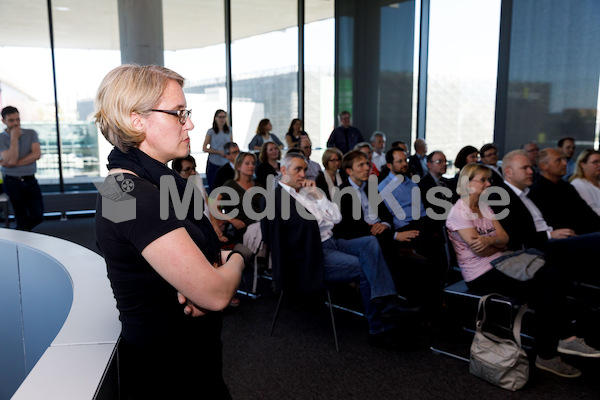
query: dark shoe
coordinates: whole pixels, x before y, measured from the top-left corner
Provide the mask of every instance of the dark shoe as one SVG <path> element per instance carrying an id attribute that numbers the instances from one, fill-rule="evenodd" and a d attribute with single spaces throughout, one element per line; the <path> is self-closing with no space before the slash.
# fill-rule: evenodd
<path id="1" fill-rule="evenodd" d="M 381 307 L 379 314 L 380 318 L 387 321 L 401 319 L 406 317 L 415 315 L 421 311 L 420 307 L 403 307 L 397 299 L 393 299 Z"/>
<path id="2" fill-rule="evenodd" d="M 558 356 L 548 360 L 543 359 L 538 356 L 537 355 L 535 364 L 537 368 L 547 371 L 559 376 L 567 378 L 576 378 L 581 375 L 581 371 L 562 361 L 560 357 Z"/>
<path id="3" fill-rule="evenodd" d="M 575 338 L 575 340 L 568 342 L 560 339 L 558 346 L 557 351 L 561 353 L 580 356 L 583 357 L 600 358 L 600 351 L 596 350 L 585 343 L 584 339 L 580 338 Z"/>

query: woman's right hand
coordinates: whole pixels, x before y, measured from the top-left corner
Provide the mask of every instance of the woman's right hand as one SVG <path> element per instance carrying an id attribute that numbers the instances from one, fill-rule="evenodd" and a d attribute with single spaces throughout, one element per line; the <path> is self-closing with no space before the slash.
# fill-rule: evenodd
<path id="1" fill-rule="evenodd" d="M 491 237 L 477 236 L 476 237 L 472 237 L 472 240 L 469 246 L 473 252 L 478 253 L 483 251 L 489 247 L 495 242 L 495 238 Z"/>

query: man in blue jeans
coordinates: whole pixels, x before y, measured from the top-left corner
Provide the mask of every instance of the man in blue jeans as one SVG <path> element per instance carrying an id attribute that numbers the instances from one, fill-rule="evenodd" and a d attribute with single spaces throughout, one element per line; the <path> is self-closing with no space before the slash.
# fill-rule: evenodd
<path id="1" fill-rule="evenodd" d="M 271 250 L 275 275 L 277 263 L 286 269 L 288 276 L 292 270 L 298 280 L 305 281 L 304 290 L 317 290 L 323 282 L 346 282 L 358 279 L 366 316 L 369 324 L 370 342 L 373 346 L 397 349 L 401 348 L 401 344 L 395 343 L 391 333 L 397 320 L 418 310 L 404 308 L 399 305 L 395 286 L 377 240 L 375 237 L 365 237 L 349 240 L 333 238 L 332 227 L 342 219 L 338 206 L 329 201 L 313 182 L 305 179 L 307 164 L 305 157 L 297 153 L 285 155 L 281 163 L 282 178 L 275 190 L 275 219 L 264 218 L 263 225 L 267 232 L 263 235 Z M 282 211 L 288 205 L 288 210 Z"/>
<path id="2" fill-rule="evenodd" d="M 2 121 L 7 127 L 0 135 L 0 164 L 4 180 L 4 188 L 11 202 L 17 222 L 17 229 L 29 231 L 43 221 L 43 202 L 40 188 L 34 175 L 36 171 L 36 162 L 41 156 L 41 149 L 37 133 L 33 130 L 21 128 L 19 111 L 15 107 L 7 106 L 1 110 Z"/>

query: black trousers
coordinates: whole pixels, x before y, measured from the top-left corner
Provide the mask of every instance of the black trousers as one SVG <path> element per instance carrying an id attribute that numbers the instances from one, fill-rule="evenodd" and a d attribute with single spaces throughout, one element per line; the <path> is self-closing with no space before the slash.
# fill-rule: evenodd
<path id="1" fill-rule="evenodd" d="M 20 178 L 9 176 L 4 176 L 4 188 L 11 202 L 17 223 L 17 229 L 26 231 L 30 231 L 34 227 L 41 223 L 43 219 L 43 202 L 41 190 L 37 181 L 33 176 Z"/>
<path id="2" fill-rule="evenodd" d="M 536 274 L 532 280 L 526 281 L 520 281 L 512 278 L 495 269 L 489 271 L 474 280 L 466 283 L 470 290 L 483 295 L 490 293 L 497 293 L 526 302 L 535 310 L 534 321 L 534 334 L 536 351 L 540 357 L 546 359 L 553 358 L 557 353 L 558 340 L 567 338 L 574 335 L 574 328 L 570 322 L 566 305 L 566 287 L 568 282 L 559 271 L 555 264 L 547 263 Z"/>

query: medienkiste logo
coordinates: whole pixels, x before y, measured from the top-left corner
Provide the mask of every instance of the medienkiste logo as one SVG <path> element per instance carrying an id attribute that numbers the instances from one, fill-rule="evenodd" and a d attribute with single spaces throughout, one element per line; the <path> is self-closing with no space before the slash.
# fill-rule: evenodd
<path id="1" fill-rule="evenodd" d="M 134 188 L 134 183 L 131 179 L 127 179 L 120 173 L 115 175 L 110 175 L 101 183 L 94 183 L 102 198 L 102 216 L 113 222 L 118 223 L 128 221 L 136 218 L 136 199 L 129 194 Z"/>

